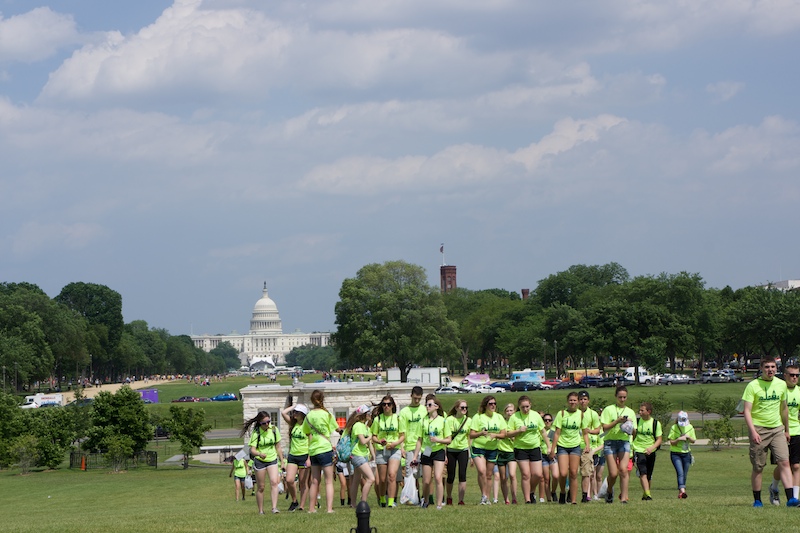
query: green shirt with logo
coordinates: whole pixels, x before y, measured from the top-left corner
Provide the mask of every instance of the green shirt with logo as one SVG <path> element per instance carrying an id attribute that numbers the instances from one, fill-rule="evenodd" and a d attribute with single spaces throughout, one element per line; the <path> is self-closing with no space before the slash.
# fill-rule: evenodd
<path id="1" fill-rule="evenodd" d="M 266 456 L 262 459 L 259 457 L 258 459 L 264 462 L 269 462 L 277 460 L 277 455 L 276 446 L 280 440 L 280 433 L 275 426 L 270 425 L 266 428 L 259 427 L 250 435 L 249 446 L 255 448 L 261 454 Z"/>
<path id="2" fill-rule="evenodd" d="M 290 431 L 290 448 L 289 452 L 291 455 L 300 456 L 308 454 L 309 444 L 309 437 L 303 430 L 302 424 L 295 424 L 293 428 Z"/>
<path id="3" fill-rule="evenodd" d="M 676 423 L 671 427 L 668 438 L 671 441 L 676 439 L 684 435 L 688 435 L 691 439 L 696 440 L 695 430 L 691 424 L 682 427 Z M 670 452 L 681 453 L 687 453 L 691 450 L 689 441 L 681 441 L 674 445 L 670 444 Z"/>
<path id="4" fill-rule="evenodd" d="M 512 431 L 516 431 L 521 428 L 525 427 L 526 431 L 514 437 L 514 448 L 530 450 L 541 446 L 543 442 L 541 432 L 545 426 L 544 422 L 538 412 L 530 410 L 527 415 L 523 415 L 521 411 L 515 412 L 508 421 L 508 429 Z"/>
<path id="5" fill-rule="evenodd" d="M 471 429 L 478 432 L 486 430 L 490 433 L 499 433 L 507 428 L 507 424 L 503 416 L 495 412 L 491 417 L 485 413 L 475 415 L 472 419 L 472 425 Z M 473 447 L 489 450 L 496 450 L 498 447 L 498 440 L 487 436 L 481 436 L 473 439 Z"/>
<path id="6" fill-rule="evenodd" d="M 650 420 L 639 419 L 637 420 L 636 435 L 632 443 L 632 448 L 634 452 L 644 453 L 646 449 L 654 445 L 657 438 L 663 436 L 662 424 L 658 423 L 654 417 L 650 417 Z"/>
<path id="7" fill-rule="evenodd" d="M 350 433 L 351 451 L 351 455 L 363 457 L 369 457 L 369 444 L 362 444 L 359 436 L 363 436 L 367 438 L 371 438 L 371 432 L 363 422 L 355 422 L 352 427 Z"/>
<path id="8" fill-rule="evenodd" d="M 447 446 L 448 449 L 454 451 L 460 451 L 468 449 L 468 438 L 471 425 L 469 416 L 465 415 L 460 418 L 453 416 L 448 416 L 445 422 L 449 429 L 452 439 L 451 443 Z"/>
<path id="9" fill-rule="evenodd" d="M 553 427 L 561 429 L 557 445 L 566 448 L 570 448 L 579 447 L 583 438 L 582 432 L 584 413 L 577 408 L 574 412 L 563 410 L 559 411 L 554 420 Z"/>
<path id="10" fill-rule="evenodd" d="M 586 411 L 584 411 L 584 415 L 583 428 L 591 430 L 602 427 L 599 414 L 594 410 L 587 407 Z M 597 447 L 595 443 L 598 436 L 590 433 L 589 438 L 590 446 L 593 448 Z M 582 449 L 585 449 L 585 443 L 583 437 L 581 439 L 580 445 Z"/>
<path id="11" fill-rule="evenodd" d="M 789 432 L 790 436 L 796 436 L 800 435 L 800 421 L 797 416 L 800 416 L 800 386 L 796 386 L 790 390 L 787 385 L 787 403 L 789 414 Z"/>
<path id="12" fill-rule="evenodd" d="M 326 410 L 320 408 L 316 408 L 311 410 L 304 420 L 303 427 L 303 432 L 310 436 L 309 449 L 309 455 L 313 456 L 333 450 L 330 440 L 330 435 L 339 428 L 333 416 Z"/>
<path id="13" fill-rule="evenodd" d="M 405 435 L 404 446 L 405 451 L 413 451 L 420 436 L 422 436 L 422 420 L 427 414 L 425 407 L 421 404 L 416 407 L 408 406 L 404 407 L 399 413 L 399 433 Z"/>
<path id="14" fill-rule="evenodd" d="M 448 445 L 438 442 L 431 442 L 431 436 L 440 439 L 445 439 L 451 436 L 451 432 L 444 416 L 438 415 L 433 419 L 426 416 L 423 420 L 422 449 L 429 447 L 433 453 L 443 449 Z"/>
<path id="15" fill-rule="evenodd" d="M 636 414 L 630 407 L 620 407 L 616 405 L 609 405 L 603 409 L 600 419 L 602 424 L 609 424 L 621 417 L 626 416 L 632 423 L 636 423 Z M 622 421 L 606 432 L 605 441 L 631 441 L 631 436 L 625 433 L 620 429 Z"/>
<path id="16" fill-rule="evenodd" d="M 397 441 L 400 437 L 399 415 L 394 413 L 388 416 L 387 416 L 382 413 L 373 420 L 371 427 L 371 433 L 381 440 L 385 439 L 389 443 Z M 384 449 L 383 445 L 376 443 L 375 446 L 376 452 Z"/>
<path id="17" fill-rule="evenodd" d="M 778 378 L 774 378 L 769 381 L 759 378 L 748 383 L 741 399 L 752 404 L 751 417 L 754 425 L 765 428 L 776 428 L 783 424 L 781 416 L 781 403 L 787 400 L 787 387 L 784 381 Z"/>

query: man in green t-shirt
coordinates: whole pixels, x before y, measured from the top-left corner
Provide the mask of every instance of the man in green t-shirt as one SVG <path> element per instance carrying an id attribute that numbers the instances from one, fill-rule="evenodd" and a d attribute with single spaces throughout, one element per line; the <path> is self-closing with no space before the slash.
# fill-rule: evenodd
<path id="1" fill-rule="evenodd" d="M 773 357 L 763 357 L 761 361 L 761 376 L 749 383 L 745 389 L 742 398 L 744 405 L 744 417 L 748 427 L 750 443 L 750 459 L 752 466 L 751 483 L 754 499 L 753 507 L 764 507 L 761 498 L 762 472 L 766 464 L 766 453 L 769 448 L 777 465 L 787 498 L 787 507 L 797 507 L 800 501 L 792 496 L 792 475 L 789 463 L 788 443 L 790 436 L 789 420 L 787 401 L 787 387 L 785 382 L 774 376 L 777 372 L 777 363 Z"/>
<path id="2" fill-rule="evenodd" d="M 423 393 L 423 389 L 419 386 L 414 386 L 411 392 L 411 403 L 407 406 L 401 409 L 398 415 L 399 421 L 399 432 L 404 438 L 404 448 L 406 459 L 406 476 L 409 475 L 413 467 L 418 465 L 412 465 L 414 458 L 414 453 L 417 441 L 422 434 L 422 419 L 427 415 L 427 411 L 421 404 Z M 421 476 L 421 469 L 417 469 L 417 477 Z"/>
<path id="3" fill-rule="evenodd" d="M 583 413 L 582 431 L 584 435 L 589 435 L 589 439 L 600 434 L 602 430 L 602 425 L 598 413 L 589 407 L 590 397 L 588 391 L 582 390 L 578 392 L 579 408 Z M 582 451 L 580 463 L 580 471 L 582 478 L 582 495 L 581 502 L 584 503 L 590 502 L 589 494 L 591 486 L 591 480 L 594 475 L 594 457 L 591 445 L 586 446 L 586 439 L 581 439 L 581 446 Z"/>
<path id="4" fill-rule="evenodd" d="M 800 389 L 797 385 L 800 377 L 800 366 L 795 364 L 784 367 L 784 377 L 787 387 L 787 404 L 789 415 L 789 431 L 790 435 L 789 448 L 789 462 L 793 478 L 792 489 L 792 497 L 800 499 Z M 773 472 L 773 480 L 769 490 L 770 496 L 770 502 L 774 505 L 780 505 L 778 486 L 780 479 L 780 470 L 776 467 Z"/>

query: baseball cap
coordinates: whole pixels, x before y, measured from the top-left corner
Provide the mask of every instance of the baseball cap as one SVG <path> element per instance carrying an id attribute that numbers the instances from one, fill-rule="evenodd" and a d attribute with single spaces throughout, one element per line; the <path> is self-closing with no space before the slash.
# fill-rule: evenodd
<path id="1" fill-rule="evenodd" d="M 364 414 L 370 412 L 371 408 L 368 405 L 364 404 L 357 408 L 356 411 L 357 414 Z"/>
<path id="2" fill-rule="evenodd" d="M 306 405 L 302 404 L 298 404 L 294 407 L 294 411 L 297 412 L 304 413 L 302 414 L 307 415 L 309 411 Z"/>
<path id="3" fill-rule="evenodd" d="M 688 413 L 684 411 L 680 411 L 678 414 L 677 418 L 677 422 L 679 426 L 684 427 L 688 425 L 689 423 Z"/>
<path id="4" fill-rule="evenodd" d="M 587 391 L 583 390 L 582 390 L 578 392 L 578 397 L 581 398 L 589 398 L 589 394 Z"/>

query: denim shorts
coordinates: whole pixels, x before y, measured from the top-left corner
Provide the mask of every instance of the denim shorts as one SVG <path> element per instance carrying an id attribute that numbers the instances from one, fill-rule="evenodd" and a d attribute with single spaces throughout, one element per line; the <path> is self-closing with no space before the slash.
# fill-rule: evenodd
<path id="1" fill-rule="evenodd" d="M 497 449 L 493 450 L 487 450 L 482 448 L 474 447 L 472 449 L 472 457 L 483 457 L 487 461 L 492 462 L 496 462 L 498 453 Z"/>
<path id="2" fill-rule="evenodd" d="M 606 440 L 604 444 L 604 455 L 616 455 L 626 453 L 630 454 L 631 450 L 630 442 L 627 440 Z"/>
<path id="3" fill-rule="evenodd" d="M 351 455 L 350 461 L 354 470 L 365 464 L 369 463 L 369 456 L 365 456 Z"/>
<path id="4" fill-rule="evenodd" d="M 300 468 L 305 468 L 306 461 L 308 457 L 308 454 L 299 455 L 295 455 L 289 454 L 287 458 L 287 463 L 296 465 Z"/>
<path id="5" fill-rule="evenodd" d="M 551 461 L 550 456 L 543 452 L 542 457 L 542 466 L 545 467 L 549 466 L 553 464 L 557 464 L 557 459 L 554 457 Z"/>
<path id="6" fill-rule="evenodd" d="M 402 458 L 402 452 L 400 448 L 396 448 L 391 450 L 385 448 L 382 450 L 376 450 L 376 465 L 387 465 L 390 460 L 395 460 L 400 462 Z"/>
<path id="7" fill-rule="evenodd" d="M 310 464 L 313 466 L 318 466 L 325 467 L 333 465 L 333 450 L 314 455 L 310 457 Z"/>
<path id="8" fill-rule="evenodd" d="M 557 444 L 557 456 L 566 455 L 573 455 L 580 456 L 582 453 L 580 446 L 570 447 L 564 447 Z"/>
<path id="9" fill-rule="evenodd" d="M 604 455 L 597 455 L 597 454 L 593 456 L 593 463 L 595 467 L 598 467 L 605 466 L 606 462 L 606 459 Z"/>

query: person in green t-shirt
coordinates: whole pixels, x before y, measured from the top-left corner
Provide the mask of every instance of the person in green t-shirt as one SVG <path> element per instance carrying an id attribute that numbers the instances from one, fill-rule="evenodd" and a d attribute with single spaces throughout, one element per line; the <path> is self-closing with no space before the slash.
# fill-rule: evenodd
<path id="1" fill-rule="evenodd" d="M 468 403 L 464 400 L 457 400 L 449 412 L 445 422 L 449 427 L 452 439 L 447 448 L 447 458 L 446 505 L 453 505 L 452 491 L 457 469 L 459 478 L 458 491 L 458 505 L 464 505 L 467 478 L 466 477 L 468 464 L 472 462 L 470 455 L 470 441 L 469 436 L 471 419 L 468 415 Z"/>
<path id="2" fill-rule="evenodd" d="M 231 470 L 228 477 L 233 477 L 235 488 L 235 500 L 239 501 L 241 493 L 241 500 L 245 501 L 245 478 L 250 475 L 250 470 L 247 464 L 247 461 L 244 457 L 240 459 L 234 456 L 230 456 L 227 461 L 231 463 Z"/>
<path id="3" fill-rule="evenodd" d="M 517 504 L 517 462 L 514 450 L 514 436 L 509 436 L 508 429 L 505 438 L 501 439 L 498 443 L 497 467 L 500 478 L 500 484 L 505 504 Z M 507 424 L 516 412 L 516 406 L 512 403 L 508 403 L 503 410 L 503 414 Z"/>
<path id="4" fill-rule="evenodd" d="M 630 440 L 633 432 L 636 415 L 632 409 L 626 406 L 628 392 L 626 386 L 617 386 L 615 392 L 615 405 L 606 406 L 601 415 L 601 421 L 603 429 L 606 433 L 605 437 L 604 448 L 608 472 L 608 487 L 605 497 L 606 503 L 613 504 L 613 489 L 617 476 L 620 480 L 620 492 L 619 496 L 621 503 L 628 503 L 629 475 L 628 467 L 631 451 Z"/>
<path id="5" fill-rule="evenodd" d="M 696 439 L 695 430 L 689 421 L 688 414 L 684 411 L 680 411 L 677 416 L 676 423 L 671 427 L 668 439 L 670 443 L 670 457 L 676 472 L 679 492 L 678 499 L 686 499 L 688 496 L 686 492 L 686 480 L 689 468 L 692 461 L 690 444 L 694 443 Z"/>
<path id="6" fill-rule="evenodd" d="M 761 360 L 761 376 L 747 384 L 742 397 L 744 404 L 744 415 L 750 437 L 751 483 L 754 499 L 753 507 L 762 507 L 761 494 L 762 472 L 766 464 L 766 453 L 769 448 L 780 472 L 780 477 L 785 489 L 788 507 L 798 506 L 800 501 L 792 495 L 793 478 L 789 462 L 788 442 L 790 438 L 790 432 L 787 399 L 787 387 L 785 382 L 775 376 L 777 372 L 777 364 L 774 358 L 764 356 Z"/>
<path id="7" fill-rule="evenodd" d="M 478 474 L 479 486 L 482 493 L 480 505 L 490 505 L 489 491 L 492 487 L 494 474 L 493 470 L 497 459 L 498 442 L 505 437 L 507 425 L 504 417 L 497 412 L 497 402 L 495 396 L 487 395 L 482 399 L 478 414 L 471 419 L 470 437 L 472 441 L 472 447 L 473 461 Z"/>
<path id="8" fill-rule="evenodd" d="M 321 390 L 317 389 L 312 392 L 310 399 L 313 407 L 305 418 L 302 426 L 304 433 L 310 437 L 309 450 L 311 469 L 311 482 L 309 492 L 309 513 L 315 513 L 317 498 L 323 473 L 325 478 L 327 513 L 333 513 L 334 487 L 333 449 L 330 439 L 331 434 L 339 428 L 332 414 L 324 408 L 324 394 Z"/>
<path id="9" fill-rule="evenodd" d="M 599 415 L 594 410 L 589 408 L 590 397 L 588 391 L 582 390 L 578 392 L 578 407 L 583 413 L 583 433 L 588 435 L 588 447 L 584 439 L 581 440 L 581 446 L 582 452 L 580 460 L 580 467 L 582 494 L 581 502 L 589 503 L 592 491 L 591 487 L 595 468 L 594 461 L 593 438 L 596 442 L 597 436 L 602 432 L 602 426 Z"/>
<path id="10" fill-rule="evenodd" d="M 784 377 L 787 387 L 787 406 L 789 414 L 789 426 L 790 440 L 788 445 L 789 449 L 789 463 L 791 468 L 793 481 L 792 492 L 792 497 L 800 498 L 800 421 L 799 417 L 800 405 L 800 387 L 798 387 L 798 379 L 800 375 L 800 368 L 795 364 L 784 367 Z M 780 505 L 778 483 L 780 479 L 780 470 L 776 467 L 773 471 L 773 480 L 769 490 L 771 504 Z"/>
<path id="11" fill-rule="evenodd" d="M 278 486 L 280 481 L 280 465 L 284 459 L 280 441 L 281 437 L 277 427 L 271 424 L 271 418 L 269 413 L 265 411 L 259 411 L 256 416 L 245 422 L 240 435 L 243 436 L 250 432 L 248 444 L 251 457 L 253 457 L 257 483 L 256 500 L 259 514 L 264 514 L 263 500 L 267 476 L 269 477 L 271 492 L 272 513 L 278 513 L 277 502 L 279 490 Z"/>
<path id="12" fill-rule="evenodd" d="M 287 493 L 292 500 L 288 510 L 292 512 L 298 509 L 303 511 L 308 495 L 310 472 L 310 461 L 308 453 L 309 443 L 309 436 L 304 433 L 302 426 L 309 409 L 303 404 L 289 405 L 281 411 L 282 418 L 289 426 L 289 451 L 285 466 L 286 476 L 286 485 Z M 295 480 L 297 476 L 299 480 L 299 491 Z"/>
<path id="13" fill-rule="evenodd" d="M 356 509 L 356 501 L 359 485 L 362 491 L 361 500 L 366 502 L 371 488 L 375 480 L 373 471 L 369 463 L 370 457 L 375 455 L 372 445 L 372 434 L 369 428 L 371 408 L 367 405 L 361 405 L 352 413 L 341 435 L 349 437 L 352 446 L 350 459 L 353 469 L 350 478 L 350 484 L 349 493 L 352 499 L 351 506 Z"/>
<path id="14" fill-rule="evenodd" d="M 406 461 L 406 476 L 410 475 L 416 470 L 416 476 L 419 477 L 421 473 L 416 464 L 411 464 L 413 461 L 413 453 L 418 439 L 421 435 L 422 429 L 422 420 L 427 412 L 421 404 L 423 393 L 422 387 L 418 386 L 414 386 L 411 391 L 411 403 L 407 406 L 401 409 L 398 415 L 399 419 L 399 430 L 404 442 L 403 443 Z"/>
<path id="15" fill-rule="evenodd" d="M 549 447 L 550 443 L 544 421 L 539 413 L 531 409 L 531 401 L 528 396 L 523 395 L 518 398 L 517 406 L 519 410 L 508 420 L 508 427 L 506 435 L 514 440 L 514 454 L 521 473 L 521 480 L 522 491 L 525 503 L 536 503 L 534 489 L 542 480 L 543 475 L 542 458 L 542 444 Z"/>
<path id="16" fill-rule="evenodd" d="M 560 489 L 559 504 L 566 504 L 566 489 L 567 477 L 569 477 L 569 491 L 570 503 L 577 504 L 577 497 L 578 483 L 577 478 L 582 451 L 581 446 L 581 440 L 588 447 L 588 434 L 583 433 L 584 421 L 584 412 L 578 408 L 578 392 L 570 392 L 567 397 L 567 408 L 557 412 L 553 425 L 556 429 L 549 453 L 550 458 L 557 457 L 560 475 L 559 482 Z"/>
<path id="17" fill-rule="evenodd" d="M 383 397 L 379 406 L 379 414 L 374 417 L 371 428 L 373 442 L 376 452 L 377 477 L 376 492 L 379 498 L 379 506 L 384 507 L 396 507 L 395 499 L 397 490 L 397 476 L 402 456 L 402 445 L 405 438 L 400 434 L 399 423 L 399 417 L 396 404 L 392 396 L 387 394 Z"/>
<path id="18" fill-rule="evenodd" d="M 657 450 L 661 447 L 663 430 L 657 419 L 652 417 L 653 407 L 649 402 L 641 402 L 639 410 L 639 416 L 633 435 L 632 448 L 634 452 L 634 459 L 644 494 L 642 500 L 647 501 L 652 500 L 650 488 Z"/>
<path id="19" fill-rule="evenodd" d="M 445 422 L 444 412 L 441 403 L 434 394 L 428 394 L 425 403 L 427 415 L 423 420 L 423 431 L 416 444 L 414 455 L 414 462 L 420 462 L 422 466 L 423 494 L 421 500 L 421 507 L 427 508 L 431 491 L 431 481 L 435 481 L 435 488 L 434 492 L 437 509 L 442 509 L 444 502 L 444 490 L 443 475 L 446 459 L 446 447 L 452 440 L 449 427 Z"/>

